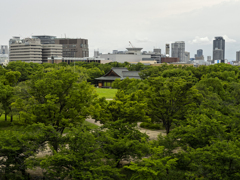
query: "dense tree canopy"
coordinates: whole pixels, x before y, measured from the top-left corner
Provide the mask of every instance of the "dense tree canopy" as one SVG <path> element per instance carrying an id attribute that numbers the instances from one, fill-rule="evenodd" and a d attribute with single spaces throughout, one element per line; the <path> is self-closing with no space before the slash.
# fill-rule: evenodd
<path id="1" fill-rule="evenodd" d="M 153 180 L 162 179 L 239 179 L 240 140 L 240 84 L 240 67 L 224 64 L 219 64 L 199 67 L 163 64 L 159 66 L 147 66 L 140 63 L 136 64 L 111 62 L 107 64 L 77 62 L 69 65 L 65 63 L 55 64 L 36 64 L 17 61 L 9 63 L 6 67 L 0 67 L 0 117 L 3 117 L 0 121 L 0 179 L 6 180 L 13 179 L 29 179 L 28 169 L 42 168 L 44 179 L 97 179 L 126 180 L 145 179 Z M 140 79 L 116 79 L 112 87 L 118 89 L 113 100 L 99 98 L 94 87 L 94 79 L 108 72 L 113 67 L 125 67 L 133 71 L 140 71 Z M 138 128 L 141 122 L 165 128 L 159 134 L 158 138 L 149 138 L 147 130 Z M 88 118 L 92 118 L 103 123 L 101 127 L 92 129 L 84 122 Z M 9 115 L 15 118 L 12 122 L 4 121 L 4 115 L 6 120 Z M 39 152 L 44 151 L 45 155 L 39 158 Z"/>

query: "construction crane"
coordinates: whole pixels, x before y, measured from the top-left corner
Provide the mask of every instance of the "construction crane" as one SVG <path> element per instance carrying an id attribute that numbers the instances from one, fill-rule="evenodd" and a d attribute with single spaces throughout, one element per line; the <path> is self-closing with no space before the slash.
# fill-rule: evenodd
<path id="1" fill-rule="evenodd" d="M 130 41 L 129 42 L 129 43 L 132 47 L 133 49 L 134 47 Z"/>

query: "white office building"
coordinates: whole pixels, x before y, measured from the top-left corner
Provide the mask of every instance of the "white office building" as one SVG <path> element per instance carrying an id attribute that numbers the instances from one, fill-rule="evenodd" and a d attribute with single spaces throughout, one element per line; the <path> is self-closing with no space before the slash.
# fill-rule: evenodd
<path id="1" fill-rule="evenodd" d="M 142 48 L 127 48 L 125 49 L 129 50 L 124 53 L 110 54 L 111 53 L 107 54 L 103 54 L 99 55 L 100 58 L 104 58 L 106 60 L 110 60 L 122 63 L 127 62 L 139 62 L 146 58 L 150 59 L 151 58 L 151 54 L 142 54 L 142 51 L 141 53 Z M 120 52 L 122 51 L 117 51 Z"/>

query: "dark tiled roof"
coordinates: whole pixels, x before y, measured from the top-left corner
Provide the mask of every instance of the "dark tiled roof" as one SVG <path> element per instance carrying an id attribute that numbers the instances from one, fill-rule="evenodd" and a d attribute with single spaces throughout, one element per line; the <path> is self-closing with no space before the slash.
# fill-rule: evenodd
<path id="1" fill-rule="evenodd" d="M 124 67 L 114 67 L 110 70 L 112 70 L 118 75 L 122 78 L 123 78 L 123 76 L 122 72 L 124 71 L 128 71 L 128 69 Z M 108 74 L 108 73 L 107 72 L 107 74 Z M 105 76 L 105 75 L 104 74 L 104 76 Z"/>
<path id="2" fill-rule="evenodd" d="M 123 78 L 130 77 L 137 77 L 135 78 L 139 77 L 139 71 L 123 71 L 122 74 L 123 74 Z"/>
<path id="3" fill-rule="evenodd" d="M 131 78 L 130 79 L 134 78 L 137 79 L 142 79 L 139 76 L 139 71 L 128 71 L 128 69 L 123 67 L 113 67 L 111 70 L 111 71 L 110 71 L 103 76 L 98 78 L 95 78 L 95 80 L 113 80 L 121 78 L 120 79 L 122 80 L 126 78 L 127 77 Z M 113 71 L 119 76 L 107 76 L 107 74 L 109 74 L 112 70 Z"/>

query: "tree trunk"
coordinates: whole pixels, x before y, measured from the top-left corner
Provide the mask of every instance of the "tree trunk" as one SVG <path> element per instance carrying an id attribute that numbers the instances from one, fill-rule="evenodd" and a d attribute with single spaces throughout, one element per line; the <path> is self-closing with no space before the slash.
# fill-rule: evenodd
<path id="1" fill-rule="evenodd" d="M 11 114 L 11 122 L 13 122 L 13 116 Z"/>
<path id="2" fill-rule="evenodd" d="M 7 114 L 5 112 L 5 121 L 7 121 Z"/>
<path id="3" fill-rule="evenodd" d="M 25 170 L 26 169 L 20 169 L 21 172 L 23 177 L 26 179 L 30 179 L 28 177 L 28 175 Z"/>
<path id="4" fill-rule="evenodd" d="M 116 168 L 120 168 L 120 164 L 121 160 L 120 159 L 117 163 Z"/>
<path id="5" fill-rule="evenodd" d="M 170 127 L 168 125 L 166 131 L 167 135 L 168 135 L 170 131 Z"/>

